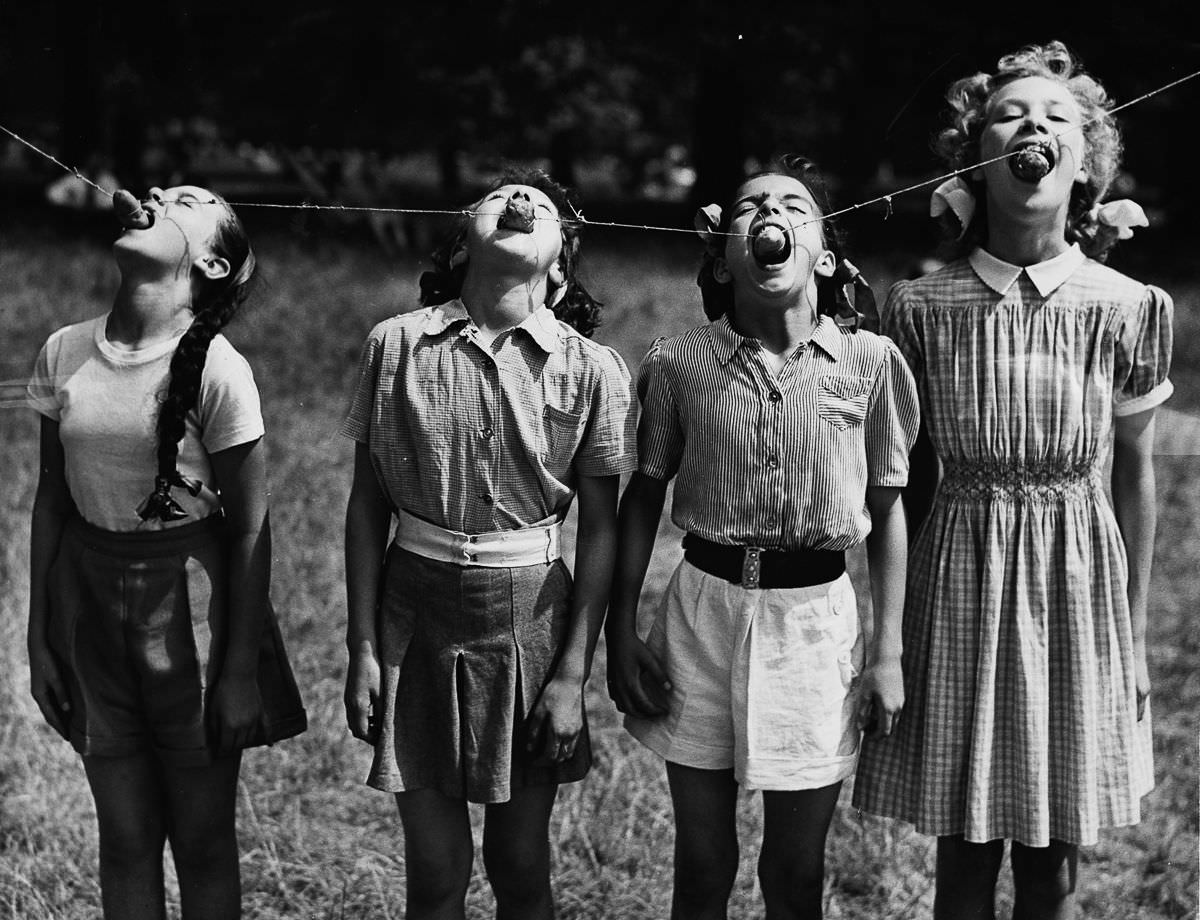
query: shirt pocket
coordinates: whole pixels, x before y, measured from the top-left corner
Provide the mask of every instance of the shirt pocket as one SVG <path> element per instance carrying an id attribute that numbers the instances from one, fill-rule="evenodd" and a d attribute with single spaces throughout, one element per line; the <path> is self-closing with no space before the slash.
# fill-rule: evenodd
<path id="1" fill-rule="evenodd" d="M 582 439 L 587 417 L 581 412 L 569 412 L 548 404 L 543 407 L 543 427 L 546 447 L 545 460 L 547 467 L 551 469 L 565 469 L 569 467 Z"/>
<path id="2" fill-rule="evenodd" d="M 869 397 L 873 384 L 872 379 L 863 377 L 828 374 L 818 379 L 817 405 L 819 417 L 840 430 L 847 430 L 861 425 L 865 418 Z"/>

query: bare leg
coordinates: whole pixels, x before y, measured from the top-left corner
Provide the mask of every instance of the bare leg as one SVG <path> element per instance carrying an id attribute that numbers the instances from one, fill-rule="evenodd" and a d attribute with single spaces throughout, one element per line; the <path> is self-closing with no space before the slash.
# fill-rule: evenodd
<path id="1" fill-rule="evenodd" d="M 465 893 L 469 885 L 473 856 L 473 842 L 466 800 L 452 798 L 434 790 L 417 790 L 397 794 L 396 798 L 405 835 L 406 887 L 406 920 L 465 920 Z"/>
<path id="2" fill-rule="evenodd" d="M 168 802 L 168 833 L 178 877 L 183 920 L 236 920 L 241 914 L 239 850 L 236 832 L 236 809 L 237 785 L 241 757 L 240 753 L 216 759 L 210 766 L 190 768 L 163 766 L 164 783 Z"/>
<path id="3" fill-rule="evenodd" d="M 736 825 L 736 806 L 737 786 L 732 770 L 702 770 L 668 762 L 667 769 L 675 819 L 674 887 L 671 920 L 723 920 L 727 917 L 728 901 L 737 873 L 739 853 Z"/>
<path id="4" fill-rule="evenodd" d="M 1078 846 L 1052 840 L 1048 847 L 1036 848 L 1013 842 L 1011 850 L 1011 859 L 1015 889 L 1014 920 L 1070 920 L 1074 915 Z"/>
<path id="5" fill-rule="evenodd" d="M 765 904 L 767 920 L 819 920 L 823 915 L 823 876 L 826 838 L 841 787 L 839 782 L 822 788 L 787 792 L 764 792 L 764 834 L 758 869 L 758 874 Z"/>
<path id="6" fill-rule="evenodd" d="M 497 920 L 552 920 L 554 912 L 550 880 L 549 820 L 558 789 L 557 785 L 542 785 L 515 790 L 509 802 L 487 806 L 484 831 L 483 854 L 486 871 L 497 902 Z"/>
<path id="7" fill-rule="evenodd" d="M 996 840 L 981 844 L 968 842 L 959 835 L 939 837 L 937 845 L 936 886 L 934 909 L 934 920 L 994 920 L 995 887 L 1004 852 L 1004 840 Z"/>
<path id="8" fill-rule="evenodd" d="M 105 920 L 165 920 L 163 861 L 166 836 L 165 813 L 166 804 L 157 759 L 152 753 L 125 757 L 83 757 L 83 764 L 97 809 L 101 892 Z"/>

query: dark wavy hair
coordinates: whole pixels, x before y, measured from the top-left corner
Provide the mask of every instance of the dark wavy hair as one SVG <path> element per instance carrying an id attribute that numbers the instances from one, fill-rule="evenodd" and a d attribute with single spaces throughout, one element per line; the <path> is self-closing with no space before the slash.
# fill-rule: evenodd
<path id="1" fill-rule="evenodd" d="M 827 185 L 816 164 L 804 156 L 789 154 L 780 157 L 767 168 L 748 175 L 738 184 L 738 188 L 754 178 L 771 175 L 784 175 L 800 181 L 809 191 L 823 219 L 818 221 L 823 245 L 832 252 L 838 265 L 843 265 L 844 238 L 834 220 L 823 217 L 833 211 Z M 734 305 L 732 284 L 719 282 L 715 277 L 714 269 L 717 259 L 723 257 L 728 236 L 715 236 L 715 246 L 706 250 L 697 279 L 701 291 L 704 311 L 709 320 L 715 320 L 724 314 L 732 314 Z M 839 316 L 853 310 L 848 303 L 843 288 L 844 276 L 838 273 L 835 277 L 817 277 L 817 311 L 819 315 Z M 716 229 L 722 234 L 728 233 L 731 222 L 731 208 L 727 206 L 722 209 L 721 225 Z"/>
<path id="2" fill-rule="evenodd" d="M 1110 111 L 1112 102 L 1103 86 L 1083 70 L 1081 63 L 1061 41 L 1052 41 L 1043 45 L 1029 45 L 999 59 L 996 74 L 978 73 L 955 81 L 947 91 L 949 126 L 938 132 L 933 143 L 934 151 L 955 170 L 967 169 L 980 161 L 980 138 L 986 122 L 989 101 L 1001 87 L 1026 77 L 1043 77 L 1065 85 L 1079 106 L 1083 120 L 1085 182 L 1076 182 L 1071 194 L 1065 235 L 1068 242 L 1078 242 L 1087 255 L 1102 260 L 1115 241 L 1115 235 L 1106 231 L 1095 217 L 1093 207 L 1103 199 L 1120 167 L 1122 152 L 1120 130 Z M 986 241 L 986 200 L 978 194 L 975 213 L 962 238 L 966 249 Z M 952 217 L 942 227 L 950 237 L 957 237 L 960 231 Z"/>
<path id="3" fill-rule="evenodd" d="M 561 221 L 562 243 L 561 259 L 566 288 L 564 295 L 552 309 L 557 318 L 572 326 L 582 335 L 590 337 L 600 323 L 600 315 L 603 304 L 592 297 L 579 281 L 581 224 L 571 216 L 578 214 L 579 203 L 575 193 L 557 182 L 539 168 L 507 167 L 490 185 L 485 195 L 506 185 L 516 184 L 529 186 L 543 192 L 555 206 Z M 470 216 L 464 213 L 446 240 L 431 253 L 433 269 L 422 274 L 420 281 L 420 304 L 430 307 L 459 297 L 466 272 L 466 264 L 451 265 L 452 256 L 465 244 Z"/>
<path id="4" fill-rule="evenodd" d="M 218 223 L 209 245 L 214 253 L 230 263 L 229 275 L 218 279 L 208 279 L 197 272 L 192 280 L 192 321 L 176 348 L 170 361 L 166 393 L 162 401 L 156 425 L 158 440 L 155 490 L 138 511 L 144 519 L 176 520 L 186 515 L 170 496 L 171 487 L 180 486 L 197 495 L 201 484 L 185 479 L 177 469 L 179 443 L 185 434 L 187 416 L 197 405 L 209 347 L 213 339 L 233 318 L 248 296 L 255 263 L 248 236 L 238 217 L 224 200 L 214 194 L 214 202 L 223 207 L 225 214 Z"/>

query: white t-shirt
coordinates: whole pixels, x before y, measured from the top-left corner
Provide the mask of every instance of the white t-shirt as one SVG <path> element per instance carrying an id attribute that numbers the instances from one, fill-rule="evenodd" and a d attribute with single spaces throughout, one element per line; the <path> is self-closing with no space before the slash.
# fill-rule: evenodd
<path id="1" fill-rule="evenodd" d="M 186 431 L 179 448 L 178 467 L 183 476 L 201 481 L 205 486 L 196 497 L 180 486 L 172 489 L 172 495 L 190 515 L 179 522 L 142 521 L 135 510 L 153 490 L 157 468 L 157 417 L 166 392 L 169 363 L 181 336 L 143 349 L 129 350 L 114 347 L 105 336 L 107 315 L 56 330 L 47 340 L 38 357 L 28 391 L 31 407 L 59 424 L 68 488 L 81 516 L 90 523 L 109 530 L 126 531 L 176 526 L 204 518 L 219 508 L 209 454 L 262 438 L 264 431 L 259 395 L 248 363 L 220 333 L 213 339 L 207 355 L 197 406 L 186 417 Z"/>

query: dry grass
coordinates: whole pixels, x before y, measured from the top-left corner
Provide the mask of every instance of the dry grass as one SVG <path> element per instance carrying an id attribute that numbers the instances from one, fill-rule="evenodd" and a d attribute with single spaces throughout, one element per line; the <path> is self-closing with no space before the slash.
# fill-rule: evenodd
<path id="1" fill-rule="evenodd" d="M 408 304 L 417 266 L 386 267 L 377 255 L 342 246 L 312 251 L 283 238 L 257 240 L 269 278 L 254 309 L 230 333 L 255 366 L 265 403 L 273 468 L 276 561 L 274 594 L 309 708 L 311 729 L 299 738 L 246 756 L 240 813 L 246 916 L 254 918 L 401 918 L 405 869 L 392 800 L 363 787 L 369 752 L 347 735 L 341 708 L 344 618 L 340 530 L 352 451 L 335 433 L 349 394 L 358 348 L 370 324 Z M 76 758 L 40 721 L 28 695 L 24 649 L 28 524 L 36 466 L 36 423 L 29 412 L 0 411 L 0 744 L 0 918 L 78 920 L 99 915 L 92 805 Z M 1194 917 L 1197 897 L 1197 715 L 1200 710 L 1195 552 L 1200 505 L 1195 455 L 1178 450 L 1160 464 L 1161 519 L 1151 632 L 1159 784 L 1138 827 L 1106 833 L 1101 844 L 1085 854 L 1081 877 L 1083 915 L 1104 920 Z M 671 817 L 662 766 L 624 733 L 604 691 L 602 653 L 589 692 L 597 764 L 586 782 L 563 788 L 553 822 L 557 903 L 563 918 L 649 918 L 666 916 L 670 894 Z M 42 337 L 60 324 L 106 310 L 115 280 L 102 244 L 0 236 L 0 322 L 6 346 L 0 358 L 0 379 L 14 381 L 26 373 Z M 932 896 L 932 843 L 903 827 L 842 807 L 835 820 L 828 856 L 828 917 L 928 917 Z M 654 336 L 686 327 L 702 319 L 693 285 L 693 252 L 664 246 L 632 252 L 589 251 L 591 287 L 609 304 L 600 338 L 616 346 L 634 367 Z M 1179 394 L 1172 405 L 1194 418 L 1200 406 L 1200 278 L 1165 279 L 1179 300 Z M 756 798 L 743 796 L 740 812 L 745 854 L 731 912 L 736 918 L 760 915 L 753 866 L 760 817 Z M 665 522 L 645 595 L 651 603 L 662 590 L 679 550 L 675 532 Z M 478 868 L 468 897 L 471 917 L 489 916 L 491 901 Z M 879 291 L 896 266 L 867 263 Z M 861 558 L 853 569 L 861 588 Z"/>

